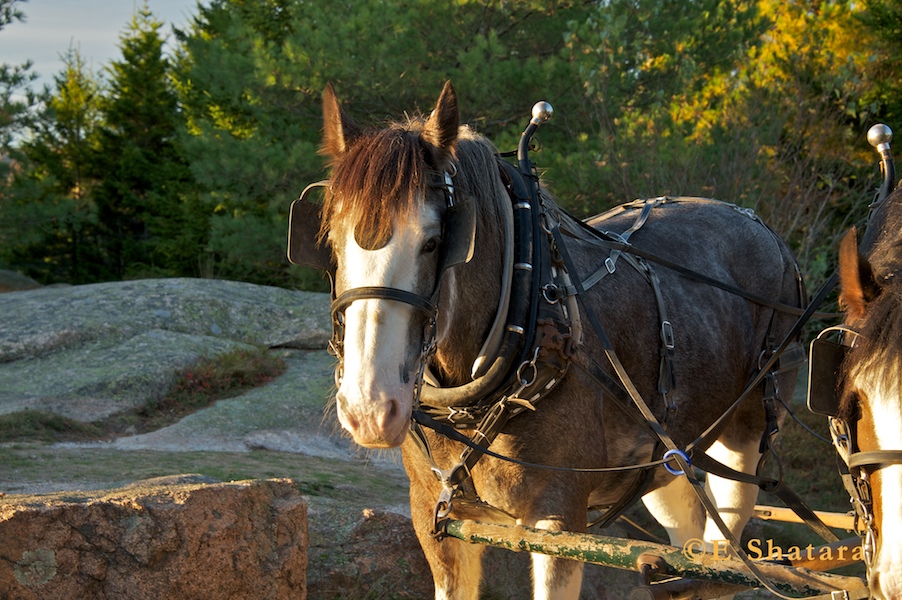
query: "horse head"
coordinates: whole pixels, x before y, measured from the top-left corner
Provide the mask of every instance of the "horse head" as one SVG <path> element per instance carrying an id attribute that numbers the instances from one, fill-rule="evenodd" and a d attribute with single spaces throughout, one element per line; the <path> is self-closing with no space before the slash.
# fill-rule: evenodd
<path id="1" fill-rule="evenodd" d="M 900 234 L 899 223 L 894 217 L 902 214 L 895 209 L 870 225 L 883 228 L 868 256 L 860 254 L 854 229 L 845 236 L 840 246 L 840 302 L 845 314 L 846 325 L 856 333 L 842 368 L 840 416 L 849 423 L 851 454 L 849 465 L 860 494 L 863 507 L 859 511 L 865 530 L 865 559 L 869 569 L 869 587 L 875 599 L 902 598 L 902 492 L 902 453 L 895 452 L 902 449 L 902 281 L 896 280 L 901 276 L 902 256 L 899 251 Z"/>
<path id="2" fill-rule="evenodd" d="M 376 448 L 399 446 L 407 436 L 416 387 L 421 382 L 423 366 L 434 351 L 440 286 L 445 269 L 471 260 L 475 233 L 475 215 L 455 189 L 458 179 L 456 149 L 460 125 L 456 93 L 450 83 L 446 83 L 434 110 L 426 120 L 412 120 L 375 130 L 364 130 L 344 113 L 331 86 L 324 91 L 324 131 L 322 152 L 329 159 L 332 172 L 331 185 L 322 209 L 323 227 L 321 234 L 331 248 L 335 266 L 333 316 L 338 332 L 340 363 L 336 398 L 339 421 L 359 445 Z"/>

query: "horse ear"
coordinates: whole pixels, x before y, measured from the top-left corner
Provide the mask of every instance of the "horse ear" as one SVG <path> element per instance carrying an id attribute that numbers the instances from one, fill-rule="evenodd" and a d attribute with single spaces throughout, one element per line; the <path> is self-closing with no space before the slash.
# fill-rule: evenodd
<path id="1" fill-rule="evenodd" d="M 420 135 L 421 139 L 439 150 L 445 157 L 450 152 L 457 138 L 460 121 L 457 95 L 450 81 L 446 81 L 435 108 L 427 120 Z"/>
<path id="2" fill-rule="evenodd" d="M 336 158 L 345 153 L 349 145 L 359 134 L 359 127 L 342 110 L 332 84 L 328 83 L 325 88 L 323 94 L 323 111 L 324 125 L 323 142 L 321 154 Z"/>
<path id="3" fill-rule="evenodd" d="M 872 268 L 867 258 L 860 254 L 857 243 L 857 231 L 854 225 L 843 238 L 840 244 L 839 259 L 839 270 L 841 291 L 839 297 L 840 305 L 846 314 L 848 322 L 853 323 L 862 318 L 869 301 L 875 297 L 879 290 L 874 278 Z"/>

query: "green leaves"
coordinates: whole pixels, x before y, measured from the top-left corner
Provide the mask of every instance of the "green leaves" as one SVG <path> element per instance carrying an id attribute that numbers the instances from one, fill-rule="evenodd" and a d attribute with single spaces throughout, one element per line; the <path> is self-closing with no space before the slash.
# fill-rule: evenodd
<path id="1" fill-rule="evenodd" d="M 589 3 L 573 0 L 457 0 L 338 0 L 330 3 L 295 0 L 214 0 L 200 4 L 190 24 L 176 34 L 174 56 L 165 56 L 161 25 L 143 6 L 120 37 L 121 58 L 106 67 L 98 81 L 73 52 L 24 143 L 19 171 L 4 191 L 12 200 L 0 205 L 0 261 L 44 280 L 88 281 L 159 274 L 218 276 L 286 286 L 311 286 L 310 274 L 290 267 L 284 256 L 287 207 L 307 183 L 323 177 L 320 94 L 332 81 L 349 112 L 367 125 L 408 114 L 428 114 L 444 81 L 451 78 L 459 94 L 462 118 L 506 150 L 514 148 L 536 100 L 550 101 L 556 118 L 538 132 L 542 150 L 534 156 L 563 205 L 583 216 L 635 197 L 668 194 L 711 195 L 758 209 L 814 264 L 825 265 L 835 229 L 862 217 L 874 160 L 862 138 L 866 123 L 879 114 L 901 115 L 898 84 L 900 14 L 897 0 L 788 3 L 782 0 L 611 0 Z M 0 25 L 4 13 L 15 1 L 0 0 Z"/>

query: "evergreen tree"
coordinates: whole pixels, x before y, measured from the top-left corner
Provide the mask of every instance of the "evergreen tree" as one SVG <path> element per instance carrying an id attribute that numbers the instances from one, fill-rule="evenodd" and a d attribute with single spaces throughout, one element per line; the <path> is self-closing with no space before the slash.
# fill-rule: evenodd
<path id="1" fill-rule="evenodd" d="M 177 99 L 169 84 L 169 62 L 163 53 L 162 23 L 154 19 L 146 5 L 137 11 L 120 40 L 121 59 L 108 66 L 108 90 L 101 103 L 104 122 L 99 132 L 97 152 L 93 160 L 94 174 L 99 183 L 94 195 L 100 226 L 99 234 L 110 276 L 116 279 L 151 274 L 182 274 L 186 269 L 177 250 L 179 236 L 184 233 L 185 217 L 180 195 L 188 176 L 187 167 L 180 157 L 175 144 L 178 116 Z"/>
<path id="2" fill-rule="evenodd" d="M 7 197 L 0 207 L 0 251 L 6 263 L 43 282 L 65 281 L 73 283 L 85 283 L 103 278 L 104 274 L 97 266 L 98 258 L 92 231 L 97 222 L 92 193 L 95 183 L 90 174 L 96 133 L 100 118 L 97 108 L 98 85 L 77 50 L 70 48 L 64 58 L 65 68 L 54 80 L 54 91 L 48 90 L 41 96 L 42 108 L 29 123 L 30 135 L 18 145 L 23 160 L 8 181 Z"/>
<path id="3" fill-rule="evenodd" d="M 6 177 L 14 149 L 11 142 L 21 134 L 24 119 L 36 101 L 30 89 L 26 89 L 26 85 L 35 79 L 36 75 L 30 71 L 31 63 L 27 62 L 21 65 L 11 65 L 0 62 L 0 158 L 0 178 Z M 19 0 L 0 0 L 0 30 L 16 21 L 24 21 L 25 15 L 18 8 Z"/>

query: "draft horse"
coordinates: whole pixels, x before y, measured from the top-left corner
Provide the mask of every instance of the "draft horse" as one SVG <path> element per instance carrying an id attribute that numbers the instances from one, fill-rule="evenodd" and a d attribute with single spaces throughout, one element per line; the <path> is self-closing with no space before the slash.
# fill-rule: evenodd
<path id="1" fill-rule="evenodd" d="M 660 198 L 627 205 L 584 223 L 564 212 L 531 173 L 510 166 L 487 139 L 460 123 L 457 96 L 449 81 L 431 114 L 375 128 L 362 128 L 343 112 L 331 86 L 325 89 L 323 151 L 332 168 L 321 208 L 291 215 L 299 229 L 321 223 L 319 252 L 333 279 L 333 350 L 337 357 L 335 397 L 339 422 L 360 446 L 372 448 L 400 447 L 410 482 L 411 516 L 434 577 L 436 599 L 476 599 L 481 579 L 481 547 L 438 535 L 441 517 L 488 519 L 550 530 L 586 531 L 588 506 L 614 514 L 639 495 L 678 546 L 690 538 L 724 539 L 685 479 L 669 473 L 655 428 L 630 401 L 639 395 L 656 423 L 681 447 L 695 439 L 735 402 L 775 343 L 790 331 L 793 316 L 636 255 L 640 249 L 759 297 L 798 307 L 803 299 L 797 267 L 785 244 L 751 212 L 708 199 Z M 754 473 L 764 428 L 774 424 L 773 396 L 793 393 L 794 371 L 774 372 L 717 424 L 707 454 L 737 471 Z M 578 598 L 581 584 L 582 564 L 533 554 L 535 598 Z M 709 475 L 706 484 L 727 527 L 737 535 L 751 514 L 758 489 L 754 485 Z"/>
<path id="2" fill-rule="evenodd" d="M 849 468 L 844 482 L 852 497 L 863 539 L 864 557 L 868 572 L 868 586 L 874 599 L 883 600 L 902 599 L 902 464 L 902 282 L 902 191 L 897 189 L 876 207 L 859 250 L 855 229 L 845 236 L 840 246 L 840 302 L 845 314 L 844 322 L 846 351 L 840 369 L 838 411 L 832 413 L 831 426 L 835 445 Z"/>

